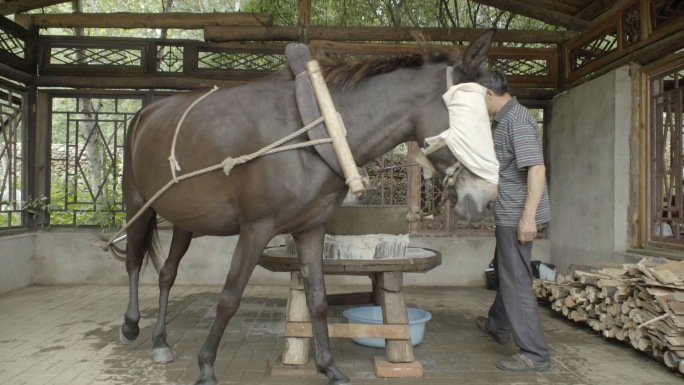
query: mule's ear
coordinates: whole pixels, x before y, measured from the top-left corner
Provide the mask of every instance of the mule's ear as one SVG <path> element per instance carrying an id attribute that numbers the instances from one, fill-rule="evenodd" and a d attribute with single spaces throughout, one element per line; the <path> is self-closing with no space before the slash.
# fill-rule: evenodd
<path id="1" fill-rule="evenodd" d="M 491 28 L 476 37 L 466 49 L 462 59 L 462 63 L 463 69 L 467 75 L 474 77 L 477 73 L 481 65 L 486 59 L 489 53 L 493 37 L 496 31 L 496 28 Z"/>

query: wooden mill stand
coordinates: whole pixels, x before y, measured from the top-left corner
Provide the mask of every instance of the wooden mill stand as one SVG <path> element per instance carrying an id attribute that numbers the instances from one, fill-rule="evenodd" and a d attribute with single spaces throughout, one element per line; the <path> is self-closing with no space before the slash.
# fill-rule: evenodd
<path id="1" fill-rule="evenodd" d="M 342 304 L 346 305 L 375 303 L 382 307 L 384 323 L 379 325 L 361 324 L 329 324 L 329 337 L 334 338 L 386 338 L 386 357 L 375 357 L 375 372 L 377 377 L 421 377 L 423 373 L 422 365 L 414 359 L 407 310 L 403 295 L 403 272 L 426 272 L 441 264 L 441 253 L 430 249 L 409 247 L 405 257 L 398 259 L 364 260 L 350 259 L 324 259 L 324 275 L 359 275 L 370 276 L 372 283 L 372 292 L 328 295 L 328 305 Z M 271 363 L 271 375 L 316 375 L 315 366 L 309 362 L 309 351 L 312 332 L 298 259 L 294 256 L 288 255 L 285 246 L 267 248 L 259 264 L 270 271 L 291 272 L 291 280 L 287 308 L 285 335 L 285 347 L 281 362 Z"/>

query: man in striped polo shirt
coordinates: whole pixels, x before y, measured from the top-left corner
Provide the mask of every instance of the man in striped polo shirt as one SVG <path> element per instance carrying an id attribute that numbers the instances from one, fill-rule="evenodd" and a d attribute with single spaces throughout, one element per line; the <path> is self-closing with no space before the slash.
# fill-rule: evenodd
<path id="1" fill-rule="evenodd" d="M 496 235 L 495 261 L 499 280 L 499 286 L 495 300 L 488 313 L 488 317 L 478 317 L 476 324 L 480 329 L 489 334 L 500 344 L 506 343 L 511 335 L 520 349 L 519 353 L 496 363 L 499 369 L 514 371 L 546 371 L 550 366 L 550 354 L 545 342 L 536 299 L 532 287 L 531 253 L 533 241 L 537 233 L 537 225 L 548 222 L 551 218 L 541 140 L 536 120 L 529 111 L 510 95 L 507 81 L 503 72 L 495 68 L 487 68 L 483 70 L 477 82 L 488 89 L 485 96 L 488 112 L 494 115 L 492 125 L 496 156 L 500 164 L 498 197 L 495 205 Z"/>

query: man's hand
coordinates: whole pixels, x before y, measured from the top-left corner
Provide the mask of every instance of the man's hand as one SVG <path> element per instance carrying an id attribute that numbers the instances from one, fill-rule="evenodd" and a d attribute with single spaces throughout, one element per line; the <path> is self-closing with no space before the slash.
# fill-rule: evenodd
<path id="1" fill-rule="evenodd" d="M 524 243 L 533 241 L 537 233 L 537 227 L 534 218 L 530 219 L 523 216 L 519 222 L 517 229 L 518 240 L 520 243 Z"/>

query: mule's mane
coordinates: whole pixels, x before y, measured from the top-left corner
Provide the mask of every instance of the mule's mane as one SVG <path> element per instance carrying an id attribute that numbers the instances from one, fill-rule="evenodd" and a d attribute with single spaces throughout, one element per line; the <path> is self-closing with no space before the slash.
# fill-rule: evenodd
<path id="1" fill-rule="evenodd" d="M 336 56 L 324 56 L 316 57 L 324 74 L 326 82 L 330 85 L 338 85 L 347 88 L 351 87 L 362 79 L 374 75 L 390 72 L 400 68 L 420 67 L 424 64 L 443 63 L 452 63 L 456 60 L 456 56 L 443 52 L 439 52 L 435 50 L 430 46 L 426 44 L 420 44 L 422 52 L 397 56 L 364 58 L 352 61 Z"/>

